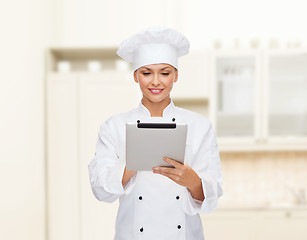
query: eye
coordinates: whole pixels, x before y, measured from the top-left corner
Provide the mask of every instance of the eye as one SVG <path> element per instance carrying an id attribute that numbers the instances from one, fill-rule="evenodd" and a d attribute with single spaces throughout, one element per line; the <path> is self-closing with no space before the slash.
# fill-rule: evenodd
<path id="1" fill-rule="evenodd" d="M 143 76 L 144 74 L 145 76 L 150 74 L 150 72 L 143 72 Z"/>
<path id="2" fill-rule="evenodd" d="M 167 76 L 170 74 L 168 73 L 162 73 L 162 75 Z"/>

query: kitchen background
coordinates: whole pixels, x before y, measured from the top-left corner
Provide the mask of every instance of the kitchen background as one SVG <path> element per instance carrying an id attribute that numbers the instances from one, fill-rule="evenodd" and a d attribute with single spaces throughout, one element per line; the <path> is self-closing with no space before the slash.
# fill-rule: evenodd
<path id="1" fill-rule="evenodd" d="M 87 166 L 94 154 L 99 124 L 109 115 L 134 108 L 140 102 L 140 91 L 133 81 L 131 67 L 118 58 L 115 53 L 120 41 L 151 25 L 162 25 L 174 28 L 186 35 L 191 42 L 191 53 L 180 60 L 180 77 L 174 88 L 172 97 L 176 105 L 187 108 L 205 115 L 213 122 L 218 137 L 224 181 L 224 194 L 220 199 L 218 208 L 214 213 L 202 216 L 206 239 L 307 239 L 307 208 L 306 204 L 307 176 L 307 37 L 305 24 L 307 20 L 303 1 L 295 0 L 246 1 L 166 0 L 147 1 L 101 0 L 36 0 L 14 1 L 3 3 L 0 9 L 1 48 L 0 109 L 0 185 L 1 189 L 0 208 L 0 239 L 58 240 L 62 239 L 79 240 L 112 239 L 118 202 L 111 204 L 96 201 L 90 189 Z"/>

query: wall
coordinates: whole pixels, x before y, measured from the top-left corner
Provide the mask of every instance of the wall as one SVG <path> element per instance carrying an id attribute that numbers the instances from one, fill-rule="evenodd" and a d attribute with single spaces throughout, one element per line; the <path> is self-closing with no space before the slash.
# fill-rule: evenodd
<path id="1" fill-rule="evenodd" d="M 288 0 L 284 1 L 272 0 L 268 1 L 264 0 L 253 1 L 237 0 L 230 1 L 224 0 L 211 1 L 207 0 L 132 0 L 102 0 L 54 0 L 56 16 L 54 20 L 56 37 L 55 44 L 60 45 L 72 45 L 117 46 L 123 40 L 138 31 L 152 25 L 165 25 L 183 32 L 190 40 L 192 49 L 207 48 L 213 48 L 213 41 L 217 40 L 222 43 L 222 48 L 233 48 L 235 44 L 242 48 L 250 47 L 250 39 L 258 39 L 261 47 L 269 47 L 271 40 L 280 47 L 286 47 L 289 41 L 301 40 L 303 44 L 307 45 L 307 38 L 304 32 L 307 17 L 304 11 L 304 2 L 300 0 Z"/>
<path id="2" fill-rule="evenodd" d="M 0 13 L 1 44 L 0 49 L 1 56 L 0 61 L 1 68 L 0 87 L 0 185 L 1 192 L 0 203 L 0 239 L 22 239 L 41 240 L 45 238 L 45 184 L 44 131 L 44 49 L 52 38 L 50 33 L 51 1 L 47 0 L 39 1 L 35 0 L 21 1 L 12 0 L 1 4 Z"/>
<path id="3" fill-rule="evenodd" d="M 166 25 L 175 27 L 174 21 L 175 17 L 174 14 L 179 6 L 175 4 L 173 0 L 157 0 L 153 1 L 133 0 L 128 1 L 122 0 L 112 1 L 114 0 L 79 0 L 75 1 L 71 0 L 54 0 L 56 12 L 55 23 L 56 37 L 55 44 L 63 46 L 118 46 L 123 39 L 144 28 L 153 25 Z"/>

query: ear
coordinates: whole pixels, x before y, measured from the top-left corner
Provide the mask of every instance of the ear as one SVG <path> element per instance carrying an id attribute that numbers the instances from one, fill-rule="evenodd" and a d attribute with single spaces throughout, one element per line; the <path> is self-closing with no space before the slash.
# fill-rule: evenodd
<path id="1" fill-rule="evenodd" d="M 137 76 L 136 73 L 137 75 L 137 70 L 135 70 L 133 76 L 134 76 L 134 80 L 137 84 L 138 82 Z"/>
<path id="2" fill-rule="evenodd" d="M 179 70 L 175 69 L 175 73 L 176 75 L 174 81 L 175 82 L 177 82 L 178 78 L 178 71 Z"/>

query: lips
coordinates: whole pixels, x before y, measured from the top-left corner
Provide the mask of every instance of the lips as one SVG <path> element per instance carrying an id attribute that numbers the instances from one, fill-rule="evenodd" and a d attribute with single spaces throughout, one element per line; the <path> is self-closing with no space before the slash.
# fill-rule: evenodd
<path id="1" fill-rule="evenodd" d="M 154 94 L 158 94 L 162 92 L 163 90 L 164 89 L 154 88 L 149 88 L 150 92 Z"/>

